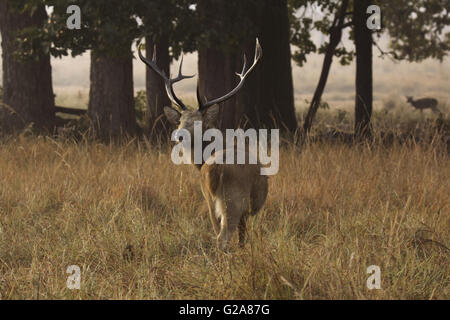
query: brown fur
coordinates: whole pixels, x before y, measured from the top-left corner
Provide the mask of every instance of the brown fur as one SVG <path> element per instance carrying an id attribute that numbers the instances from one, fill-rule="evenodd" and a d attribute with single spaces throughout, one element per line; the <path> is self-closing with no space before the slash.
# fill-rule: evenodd
<path id="1" fill-rule="evenodd" d="M 208 206 L 210 219 L 217 238 L 217 244 L 219 248 L 224 249 L 227 247 L 232 235 L 239 228 L 239 243 L 242 247 L 244 243 L 246 228 L 246 221 L 248 216 L 256 214 L 262 207 L 266 199 L 268 191 L 268 181 L 267 177 L 260 174 L 261 164 L 211 164 L 205 163 L 200 167 L 201 179 L 201 189 Z M 169 121 L 177 125 L 179 129 L 183 128 L 191 132 L 193 138 L 193 124 L 194 120 L 202 120 L 205 128 L 212 126 L 217 118 L 218 110 L 218 106 L 213 106 L 203 113 L 200 111 L 185 111 L 181 113 L 171 108 L 165 108 L 165 113 Z M 226 150 L 219 150 L 211 157 L 224 155 Z"/>
<path id="2" fill-rule="evenodd" d="M 416 109 L 421 111 L 422 112 L 426 109 L 430 109 L 435 113 L 440 113 L 440 110 L 437 108 L 438 102 L 436 99 L 432 98 L 424 98 L 415 100 L 411 97 L 407 96 L 406 98 L 408 103 L 409 103 Z"/>

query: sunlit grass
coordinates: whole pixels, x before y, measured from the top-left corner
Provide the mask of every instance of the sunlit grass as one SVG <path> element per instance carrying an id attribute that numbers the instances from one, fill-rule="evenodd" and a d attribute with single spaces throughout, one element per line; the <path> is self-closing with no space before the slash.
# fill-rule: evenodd
<path id="1" fill-rule="evenodd" d="M 0 293 L 2 299 L 34 298 L 47 299 L 111 298 L 120 299 L 427 299 L 449 299 L 448 231 L 450 226 L 450 159 L 441 144 L 394 145 L 387 149 L 382 146 L 355 146 L 316 144 L 298 150 L 286 146 L 281 152 L 280 173 L 270 178 L 268 199 L 261 212 L 249 221 L 249 239 L 244 248 L 238 248 L 235 238 L 229 254 L 217 250 L 199 185 L 199 173 L 192 166 L 176 166 L 171 162 L 169 151 L 151 148 L 144 142 L 119 145 L 106 145 L 83 141 L 78 143 L 41 137 L 21 136 L 1 143 L 0 148 Z M 366 268 L 377 264 L 381 269 L 381 289 L 369 291 L 366 286 Z M 69 290 L 66 286 L 68 265 L 78 265 L 81 269 L 81 290 Z"/>

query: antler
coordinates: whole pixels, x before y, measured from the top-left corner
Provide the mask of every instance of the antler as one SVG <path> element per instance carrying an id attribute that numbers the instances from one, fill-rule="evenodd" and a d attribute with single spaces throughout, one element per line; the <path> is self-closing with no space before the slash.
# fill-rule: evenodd
<path id="1" fill-rule="evenodd" d="M 254 61 L 251 67 L 246 71 L 246 57 L 244 53 L 244 65 L 241 73 L 236 73 L 236 75 L 240 77 L 240 82 L 235 88 L 225 95 L 219 98 L 203 103 L 199 93 L 199 89 L 197 85 L 197 97 L 199 108 L 199 110 L 203 110 L 211 106 L 225 101 L 229 99 L 237 93 L 243 86 L 246 78 L 249 74 L 254 68 L 262 57 L 262 49 L 259 42 L 258 38 L 256 38 L 256 44 Z"/>
<path id="2" fill-rule="evenodd" d="M 163 70 L 159 69 L 156 63 L 156 45 L 154 48 L 152 61 L 147 60 L 141 53 L 141 49 L 142 43 L 138 49 L 138 53 L 141 60 L 149 67 L 157 73 L 162 77 L 165 83 L 166 92 L 167 92 L 169 99 L 183 110 L 187 110 L 187 108 L 184 104 L 175 94 L 173 88 L 173 84 L 182 80 L 195 77 L 195 75 L 189 76 L 182 75 L 183 56 L 182 56 L 179 69 L 179 73 L 177 77 L 172 79 L 168 78 Z"/>

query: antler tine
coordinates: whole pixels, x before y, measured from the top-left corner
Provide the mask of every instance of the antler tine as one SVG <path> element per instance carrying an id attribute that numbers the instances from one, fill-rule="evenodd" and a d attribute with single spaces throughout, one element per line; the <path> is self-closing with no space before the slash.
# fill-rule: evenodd
<path id="1" fill-rule="evenodd" d="M 196 95 L 197 99 L 198 105 L 199 110 L 203 109 L 203 101 L 201 97 L 199 83 L 199 81 L 197 81 Z"/>
<path id="2" fill-rule="evenodd" d="M 255 61 L 260 59 L 262 56 L 262 48 L 259 42 L 259 40 L 260 39 L 256 38 L 256 44 L 255 55 L 254 59 Z"/>
<path id="3" fill-rule="evenodd" d="M 187 79 L 195 77 L 196 74 L 195 74 L 191 76 L 184 75 L 183 76 L 182 71 L 183 60 L 184 58 L 182 54 L 179 68 L 179 72 L 177 78 L 173 79 L 171 79 L 172 83 L 175 83 L 184 79 Z"/>
<path id="4" fill-rule="evenodd" d="M 151 61 L 150 61 L 143 56 L 141 51 L 142 45 L 143 44 L 140 44 L 138 50 L 138 54 L 141 60 L 149 67 L 157 73 L 166 81 L 167 78 L 162 72 L 156 65 L 155 60 Z M 156 54 L 154 52 L 154 59 L 156 58 Z"/>
<path id="5" fill-rule="evenodd" d="M 170 77 L 167 77 L 164 71 L 159 68 L 156 63 L 156 45 L 154 48 L 153 57 L 151 62 L 143 56 L 141 51 L 142 45 L 141 43 L 138 48 L 138 53 L 140 60 L 164 79 L 166 91 L 170 100 L 179 107 L 183 110 L 187 110 L 187 108 L 182 101 L 178 98 L 176 96 L 173 89 L 173 84 L 177 82 L 187 78 L 191 78 L 195 76 L 183 76 L 181 73 L 181 69 L 182 63 L 181 61 L 179 75 L 176 79 L 170 79 Z"/>
<path id="6" fill-rule="evenodd" d="M 244 53 L 243 58 L 244 62 L 242 72 L 240 73 L 236 73 L 236 75 L 237 75 L 242 79 L 245 74 L 246 68 L 247 59 L 245 54 Z"/>
<path id="7" fill-rule="evenodd" d="M 240 82 L 235 88 L 225 95 L 219 98 L 209 101 L 205 103 L 200 103 L 202 99 L 196 98 L 199 102 L 199 110 L 205 109 L 211 106 L 225 101 L 229 99 L 235 95 L 243 86 L 247 77 L 257 64 L 262 56 L 262 49 L 259 42 L 258 38 L 256 38 L 255 56 L 254 61 L 251 67 L 247 71 L 246 68 L 247 61 L 244 53 L 244 65 L 241 74 L 236 73 L 240 78 Z"/>

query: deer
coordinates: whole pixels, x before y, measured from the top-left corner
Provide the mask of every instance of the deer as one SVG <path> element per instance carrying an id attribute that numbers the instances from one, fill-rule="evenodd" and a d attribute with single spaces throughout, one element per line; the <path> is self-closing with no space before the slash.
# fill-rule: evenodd
<path id="1" fill-rule="evenodd" d="M 416 100 L 415 99 L 414 101 L 412 96 L 406 96 L 407 102 L 411 104 L 416 110 L 420 110 L 422 114 L 424 109 L 430 109 L 435 113 L 440 113 L 440 111 L 437 107 L 438 102 L 436 99 L 432 98 L 424 98 Z"/>
<path id="2" fill-rule="evenodd" d="M 268 177 L 260 174 L 261 164 L 258 159 L 257 164 L 222 164 L 208 161 L 212 158 L 195 165 L 200 172 L 200 187 L 208 208 L 209 216 L 216 238 L 216 246 L 223 251 L 227 250 L 230 241 L 234 232 L 238 229 L 239 246 L 243 248 L 246 235 L 246 226 L 248 217 L 256 215 L 261 209 L 266 201 L 268 190 Z M 219 113 L 219 104 L 231 98 L 241 90 L 248 76 L 262 58 L 262 49 L 257 38 L 253 64 L 247 70 L 245 54 L 242 72 L 236 74 L 241 79 L 236 87 L 221 97 L 211 100 L 203 101 L 200 95 L 199 82 L 197 86 L 197 98 L 198 106 L 197 110 L 188 109 L 184 103 L 176 95 L 173 89 L 173 84 L 182 80 L 194 77 L 196 75 L 188 76 L 182 74 L 183 56 L 181 59 L 177 78 L 168 77 L 157 65 L 155 51 L 151 61 L 145 58 L 141 52 L 141 44 L 138 49 L 139 57 L 144 64 L 158 74 L 164 81 L 167 94 L 172 103 L 176 108 L 169 106 L 164 107 L 164 113 L 169 122 L 179 130 L 183 129 L 188 131 L 194 139 L 194 122 L 200 121 L 203 129 L 215 128 Z M 225 149 L 214 152 L 211 157 L 221 157 L 229 150 Z M 175 141 L 180 142 L 175 130 Z M 194 155 L 193 146 L 189 154 Z"/>

